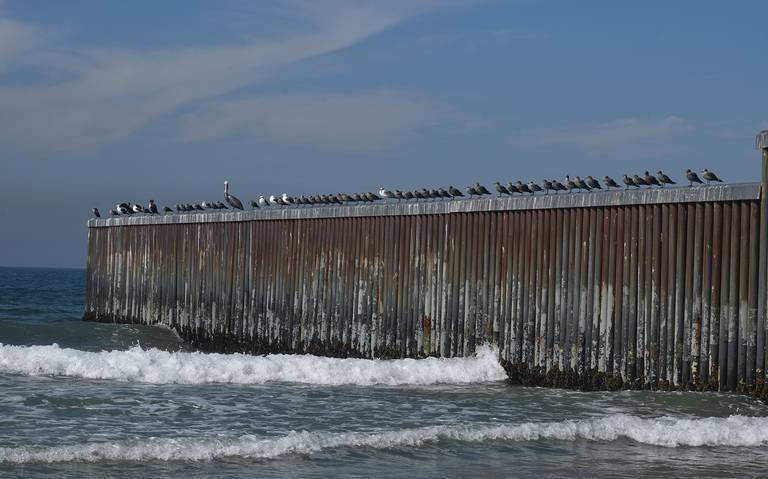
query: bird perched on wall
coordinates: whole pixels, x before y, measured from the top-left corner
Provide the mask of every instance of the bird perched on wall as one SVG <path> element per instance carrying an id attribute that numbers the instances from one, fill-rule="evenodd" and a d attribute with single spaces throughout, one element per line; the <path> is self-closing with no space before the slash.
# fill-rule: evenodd
<path id="1" fill-rule="evenodd" d="M 571 179 L 569 175 L 566 175 L 565 180 L 565 184 L 566 188 L 570 191 L 572 191 L 577 188 L 577 186 L 575 182 Z"/>
<path id="2" fill-rule="evenodd" d="M 470 198 L 474 196 L 480 196 L 479 192 L 472 186 L 468 186 L 465 188 L 465 192 L 470 196 Z"/>
<path id="3" fill-rule="evenodd" d="M 413 193 L 409 191 L 406 191 L 402 193 L 405 200 L 410 200 L 415 199 L 415 197 Z"/>
<path id="4" fill-rule="evenodd" d="M 496 190 L 499 194 L 499 198 L 503 195 L 510 195 L 510 193 L 508 189 L 504 186 L 500 184 L 497 180 L 494 184 Z"/>
<path id="5" fill-rule="evenodd" d="M 133 204 L 131 208 L 133 212 L 137 214 L 142 213 L 144 212 L 144 208 L 140 205 L 136 204 Z"/>
<path id="6" fill-rule="evenodd" d="M 598 180 L 595 179 L 591 176 L 587 176 L 585 181 L 588 186 L 593 189 L 598 189 L 602 190 L 602 188 Z"/>
<path id="7" fill-rule="evenodd" d="M 639 185 L 634 182 L 633 179 L 626 174 L 624 174 L 623 177 L 623 181 L 627 187 L 628 189 L 631 185 L 632 186 L 639 188 Z"/>
<path id="8" fill-rule="evenodd" d="M 158 209 L 154 201 L 154 200 L 151 199 L 150 198 L 148 207 L 150 214 L 159 214 Z"/>
<path id="9" fill-rule="evenodd" d="M 643 179 L 644 179 L 649 186 L 655 185 L 656 186 L 661 186 L 661 185 L 656 177 L 650 174 L 649 171 L 646 171 Z"/>
<path id="10" fill-rule="evenodd" d="M 676 184 L 669 176 L 665 174 L 660 170 L 658 171 L 657 172 L 657 178 L 660 182 L 660 186 L 662 187 L 666 184 L 672 184 L 672 185 Z"/>
<path id="11" fill-rule="evenodd" d="M 534 192 L 530 189 L 528 185 L 524 184 L 519 180 L 515 183 L 515 186 L 520 193 L 528 193 L 533 194 Z"/>
<path id="12" fill-rule="evenodd" d="M 229 182 L 224 180 L 224 198 L 226 202 L 234 209 L 243 210 L 243 206 L 240 200 L 233 195 L 229 194 Z"/>
<path id="13" fill-rule="evenodd" d="M 632 177 L 633 182 L 639 187 L 642 186 L 649 186 L 645 179 L 636 174 Z"/>
<path id="14" fill-rule="evenodd" d="M 405 200 L 407 199 L 403 193 L 403 192 L 399 190 L 395 190 L 395 191 L 391 193 L 393 194 L 394 198 L 398 200 L 398 202 L 401 200 Z"/>
<path id="15" fill-rule="evenodd" d="M 453 198 L 462 197 L 465 195 L 458 189 L 451 185 L 448 188 L 448 192 Z"/>
<path id="16" fill-rule="evenodd" d="M 702 172 L 702 176 L 707 182 L 708 185 L 712 181 L 718 182 L 722 182 L 722 180 L 713 172 L 712 172 L 705 168 Z"/>
<path id="17" fill-rule="evenodd" d="M 519 193 L 521 193 L 517 186 L 510 181 L 511 182 L 508 182 L 506 186 L 510 194 Z"/>
<path id="18" fill-rule="evenodd" d="M 531 181 L 527 184 L 529 191 L 530 189 L 531 194 L 535 194 L 537 192 L 543 191 L 540 185 L 533 181 Z"/>
<path id="19" fill-rule="evenodd" d="M 689 183 L 689 187 L 693 185 L 693 183 L 703 184 L 702 180 L 699 178 L 697 174 L 690 169 L 686 169 L 686 178 L 688 179 Z"/>
<path id="20" fill-rule="evenodd" d="M 581 190 L 585 190 L 589 192 L 591 191 L 591 187 L 587 185 L 585 181 L 578 176 L 576 176 L 574 182 L 579 189 Z"/>
<path id="21" fill-rule="evenodd" d="M 482 185 L 478 182 L 475 182 L 474 187 L 478 194 L 482 196 L 483 195 L 490 195 L 491 193 Z"/>
<path id="22" fill-rule="evenodd" d="M 113 216 L 119 216 L 119 214 L 116 210 L 112 209 L 110 209 L 110 215 Z"/>
<path id="23" fill-rule="evenodd" d="M 250 203 L 251 208 L 254 209 L 258 209 L 259 207 L 259 205 L 257 201 L 253 200 L 251 200 Z"/>
<path id="24" fill-rule="evenodd" d="M 386 189 L 382 186 L 379 190 L 379 196 L 380 196 L 386 200 L 394 197 L 393 192 Z"/>
<path id="25" fill-rule="evenodd" d="M 163 212 L 166 213 L 172 213 L 173 211 L 170 207 L 166 206 L 163 207 Z"/>
<path id="26" fill-rule="evenodd" d="M 606 175 L 603 180 L 607 188 L 607 189 L 614 188 L 620 188 L 620 187 L 615 181 L 615 180 L 610 177 Z"/>
<path id="27" fill-rule="evenodd" d="M 94 207 L 92 210 L 93 215 L 97 218 L 101 218 L 101 216 L 98 209 Z"/>
<path id="28" fill-rule="evenodd" d="M 543 179 L 542 182 L 542 186 L 545 191 L 545 194 L 549 194 L 549 191 L 557 191 L 552 182 L 553 181 L 551 181 L 547 179 Z"/>
<path id="29" fill-rule="evenodd" d="M 552 180 L 552 185 L 554 190 L 559 191 L 567 191 L 567 189 L 565 185 L 559 181 L 557 180 Z"/>
<path id="30" fill-rule="evenodd" d="M 265 207 L 269 206 L 269 204 L 262 194 L 260 195 L 257 201 L 258 205 L 261 207 Z"/>

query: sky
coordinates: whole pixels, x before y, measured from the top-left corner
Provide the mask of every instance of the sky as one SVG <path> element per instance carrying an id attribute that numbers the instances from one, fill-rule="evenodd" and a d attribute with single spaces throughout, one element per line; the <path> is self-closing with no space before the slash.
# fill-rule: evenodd
<path id="1" fill-rule="evenodd" d="M 286 192 L 292 195 L 416 188 L 585 175 L 598 177 L 662 169 L 679 180 L 686 168 L 715 170 L 729 182 L 758 181 L 762 162 L 753 144 L 756 133 L 768 127 L 767 2 L 676 1 L 618 2 L 437 0 L 363 1 L 131 0 L 0 0 L 0 266 L 85 267 L 88 217 L 94 205 L 106 213 L 117 202 L 146 203 L 151 197 L 161 205 L 222 199 L 224 179 L 242 200 Z"/>

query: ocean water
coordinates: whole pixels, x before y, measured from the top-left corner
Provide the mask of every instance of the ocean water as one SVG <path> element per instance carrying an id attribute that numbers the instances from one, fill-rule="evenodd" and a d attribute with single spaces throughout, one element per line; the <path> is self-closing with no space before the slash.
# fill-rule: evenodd
<path id="1" fill-rule="evenodd" d="M 81 322 L 85 271 L 0 268 L 0 477 L 581 477 L 766 477 L 768 473 L 768 407 L 745 397 L 721 394 L 645 392 L 592 393 L 509 386 L 491 348 L 483 348 L 473 358 L 379 361 L 276 355 L 261 357 L 191 352 L 169 329 Z"/>

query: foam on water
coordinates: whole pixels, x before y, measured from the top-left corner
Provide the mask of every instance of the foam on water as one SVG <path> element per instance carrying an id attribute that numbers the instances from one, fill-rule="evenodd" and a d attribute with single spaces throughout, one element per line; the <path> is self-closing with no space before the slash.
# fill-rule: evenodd
<path id="1" fill-rule="evenodd" d="M 491 441 L 535 441 L 548 440 L 571 441 L 581 440 L 598 441 L 612 441 L 623 438 L 644 444 L 667 447 L 690 446 L 760 446 L 768 443 L 768 418 L 733 416 L 725 418 L 644 418 L 620 414 L 597 418 L 558 422 L 485 425 L 438 426 L 379 432 L 324 433 L 296 432 L 277 437 L 259 437 L 247 435 L 231 438 L 202 439 L 188 438 L 152 438 L 142 441 L 123 441 L 79 444 L 45 448 L 34 447 L 0 448 L 0 463 L 132 461 L 209 461 L 224 458 L 272 458 L 288 454 L 306 454 L 335 448 L 365 447 L 377 449 L 415 447 L 442 441 L 478 442 Z"/>
<path id="2" fill-rule="evenodd" d="M 500 381 L 507 377 L 498 362 L 498 352 L 487 346 L 480 347 L 475 357 L 443 359 L 438 358 L 389 360 L 342 359 L 303 355 L 278 355 L 254 356 L 239 354 L 208 354 L 196 352 L 171 352 L 154 349 L 143 349 L 138 346 L 122 351 L 89 352 L 52 345 L 42 346 L 14 346 L 0 344 L 0 373 L 31 375 L 64 376 L 91 379 L 104 379 L 162 384 L 191 384 L 214 383 L 259 384 L 269 382 L 287 382 L 322 385 L 410 385 L 453 384 Z"/>

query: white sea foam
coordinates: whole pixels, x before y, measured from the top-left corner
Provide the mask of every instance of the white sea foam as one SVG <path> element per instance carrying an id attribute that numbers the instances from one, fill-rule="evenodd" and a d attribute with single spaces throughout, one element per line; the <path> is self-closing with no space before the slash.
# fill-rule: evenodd
<path id="1" fill-rule="evenodd" d="M 233 438 L 200 439 L 192 438 L 150 438 L 143 441 L 126 441 L 91 443 L 43 448 L 35 447 L 0 448 L 0 463 L 132 461 L 209 461 L 224 458 L 272 458 L 289 454 L 306 454 L 334 448 L 366 447 L 379 449 L 417 447 L 442 441 L 479 442 L 494 441 L 538 441 L 545 440 L 574 441 L 578 440 L 607 441 L 626 439 L 644 444 L 667 447 L 690 446 L 759 446 L 768 444 L 768 418 L 733 416 L 725 418 L 643 418 L 620 414 L 597 418 L 559 422 L 483 425 L 439 426 L 376 432 L 325 433 L 295 432 L 280 437 L 259 437 L 247 435 Z"/>
<path id="2" fill-rule="evenodd" d="M 136 347 L 123 351 L 88 352 L 74 349 L 62 348 L 57 345 L 39 346 L 16 346 L 0 344 L 0 373 L 27 375 L 40 375 L 142 382 L 161 384 L 191 384 L 214 383 L 259 384 L 269 382 L 286 382 L 323 385 L 408 385 L 453 384 L 500 381 L 507 377 L 498 362 L 498 352 L 487 346 L 479 348 L 475 357 L 443 359 L 438 358 L 389 360 L 342 359 L 303 355 L 278 355 L 254 356 L 239 354 L 209 354 L 193 352 L 172 352 Z"/>

